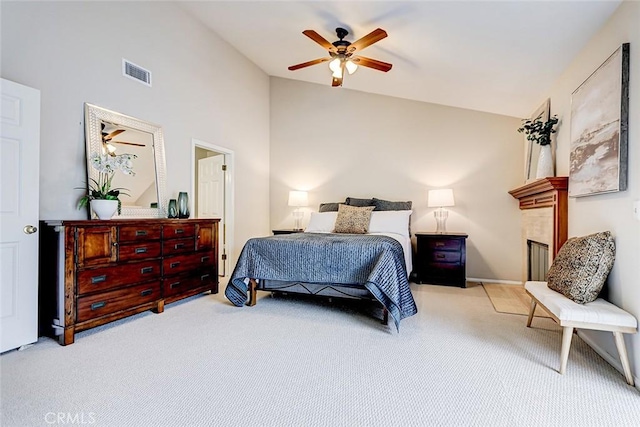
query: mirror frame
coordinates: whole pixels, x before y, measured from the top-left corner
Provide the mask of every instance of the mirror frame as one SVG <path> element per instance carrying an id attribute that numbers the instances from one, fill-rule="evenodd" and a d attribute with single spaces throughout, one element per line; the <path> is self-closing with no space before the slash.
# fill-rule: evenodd
<path id="1" fill-rule="evenodd" d="M 101 152 L 103 147 L 101 123 L 104 121 L 125 126 L 140 131 L 151 133 L 153 137 L 153 145 L 156 185 L 158 200 L 158 208 L 151 208 L 129 207 L 122 205 L 120 217 L 141 218 L 166 218 L 166 209 L 168 202 L 166 194 L 166 169 L 163 132 L 161 126 L 103 108 L 85 102 L 85 131 L 87 171 L 87 186 L 91 179 L 98 180 L 99 172 L 90 165 L 90 157 L 92 152 Z"/>

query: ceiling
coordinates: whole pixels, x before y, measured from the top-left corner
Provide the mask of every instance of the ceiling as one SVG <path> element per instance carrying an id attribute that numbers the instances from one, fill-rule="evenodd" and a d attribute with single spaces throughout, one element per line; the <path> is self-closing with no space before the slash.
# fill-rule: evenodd
<path id="1" fill-rule="evenodd" d="M 352 75 L 345 76 L 343 87 L 331 90 L 349 89 L 519 117 L 527 117 L 543 99 L 545 93 L 577 54 L 620 4 L 620 0 L 598 1 L 358 1 L 350 2 L 308 1 L 217 1 L 181 2 L 182 7 L 199 19 L 269 75 L 331 86 L 331 74 L 326 63 L 290 72 L 288 66 L 327 56 L 326 51 L 301 33 L 306 29 L 313 29 L 330 42 L 336 41 L 335 27 L 345 27 L 350 33 L 345 39 L 352 42 L 379 27 L 387 31 L 388 37 L 362 51 L 364 56 L 392 63 L 394 67 L 387 73 L 361 67 Z"/>

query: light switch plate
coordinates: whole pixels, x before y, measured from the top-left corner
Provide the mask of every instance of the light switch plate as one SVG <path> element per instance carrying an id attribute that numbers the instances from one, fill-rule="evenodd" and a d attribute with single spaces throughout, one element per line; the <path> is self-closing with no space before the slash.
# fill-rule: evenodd
<path id="1" fill-rule="evenodd" d="M 639 221 L 640 221 L 640 201 L 635 201 L 633 205 L 634 215 L 635 219 Z"/>

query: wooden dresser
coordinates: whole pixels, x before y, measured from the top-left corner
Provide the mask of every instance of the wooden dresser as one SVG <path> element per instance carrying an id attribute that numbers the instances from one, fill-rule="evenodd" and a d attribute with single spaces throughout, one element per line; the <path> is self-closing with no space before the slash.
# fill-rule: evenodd
<path id="1" fill-rule="evenodd" d="M 75 333 L 150 309 L 161 314 L 165 304 L 207 291 L 218 293 L 218 219 L 126 219 L 102 221 L 49 221 L 41 223 L 40 284 L 40 333 L 60 335 L 60 343 L 64 345 L 73 343 Z"/>
<path id="2" fill-rule="evenodd" d="M 414 280 L 420 283 L 466 287 L 466 242 L 467 234 L 461 233 L 426 233 L 416 232 L 417 245 Z"/>

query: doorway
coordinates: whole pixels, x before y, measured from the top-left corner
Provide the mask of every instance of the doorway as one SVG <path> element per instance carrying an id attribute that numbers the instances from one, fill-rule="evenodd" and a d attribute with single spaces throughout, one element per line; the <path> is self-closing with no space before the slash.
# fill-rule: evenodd
<path id="1" fill-rule="evenodd" d="M 233 168 L 234 154 L 232 150 L 192 138 L 192 168 L 191 191 L 194 196 L 194 218 L 220 218 L 219 229 L 219 277 L 225 277 L 230 276 L 231 260 L 228 254 L 233 254 Z"/>

